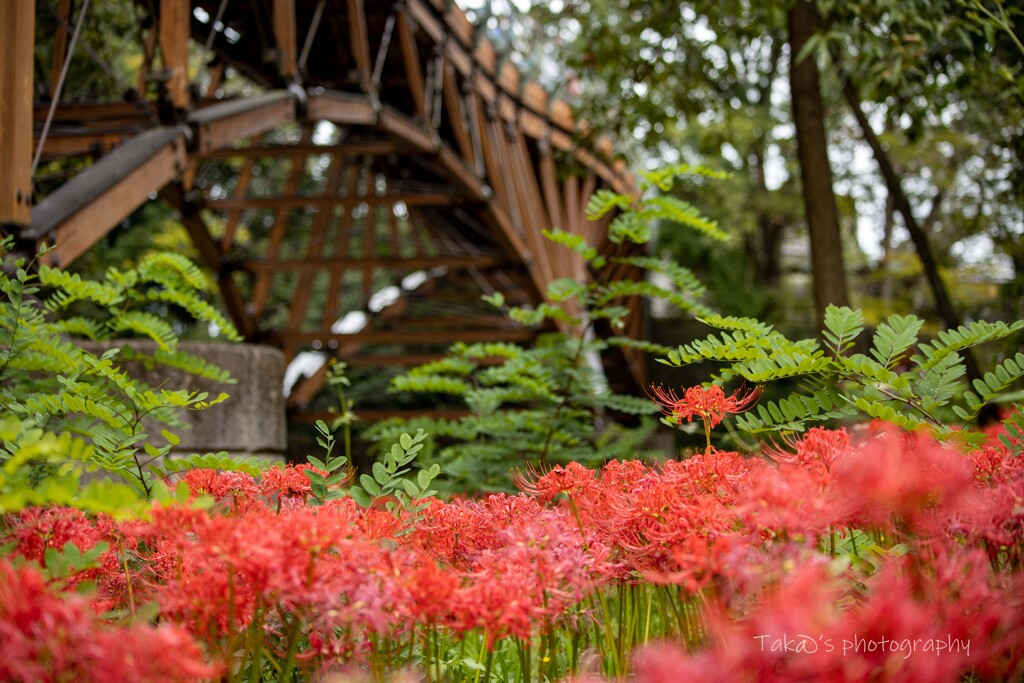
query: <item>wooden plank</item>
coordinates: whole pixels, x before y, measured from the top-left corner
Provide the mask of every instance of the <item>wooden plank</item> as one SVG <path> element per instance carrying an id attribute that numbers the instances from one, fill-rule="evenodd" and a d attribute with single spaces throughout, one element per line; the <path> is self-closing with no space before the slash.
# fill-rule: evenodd
<path id="1" fill-rule="evenodd" d="M 301 269 L 299 277 L 299 281 L 289 314 L 287 326 L 288 330 L 300 330 L 305 319 L 310 297 L 312 293 L 313 275 L 312 269 Z M 330 219 L 334 211 L 333 207 L 322 207 L 315 218 L 306 249 L 307 259 L 311 260 L 322 257 L 325 252 L 325 238 Z M 331 163 L 324 187 L 324 194 L 336 195 L 344 163 L 342 156 L 336 156 L 331 159 Z"/>
<path id="2" fill-rule="evenodd" d="M 297 34 L 295 8 L 295 0 L 273 0 L 273 31 L 278 53 L 280 74 L 287 80 L 292 80 L 298 77 L 297 56 Z"/>
<path id="3" fill-rule="evenodd" d="M 331 269 L 330 272 L 327 296 L 321 321 L 321 327 L 329 329 L 338 318 L 338 308 L 341 286 L 344 280 L 344 271 L 340 269 L 336 270 Z M 334 257 L 349 256 L 352 252 L 350 243 L 352 239 L 350 235 L 352 223 L 352 209 L 345 209 L 342 215 L 337 238 L 338 244 L 333 251 Z M 353 163 L 346 166 L 348 174 L 347 197 L 355 197 L 361 173 L 361 166 Z M 340 248 L 346 239 L 349 243 L 344 249 Z"/>
<path id="4" fill-rule="evenodd" d="M 126 131 L 104 132 L 63 132 L 51 130 L 44 142 L 41 159 L 48 159 L 56 157 L 74 156 L 101 153 L 111 150 L 132 134 Z M 32 140 L 34 145 L 38 144 L 38 136 Z"/>
<path id="5" fill-rule="evenodd" d="M 250 209 L 273 208 L 285 209 L 307 207 L 341 206 L 352 207 L 365 204 L 371 207 L 386 204 L 392 205 L 397 202 L 402 202 L 411 207 L 426 206 L 447 206 L 460 203 L 459 198 L 449 194 L 397 194 L 362 197 L 327 197 L 286 195 L 278 197 L 263 197 L 212 199 L 206 201 L 209 207 L 219 209 Z"/>
<path id="6" fill-rule="evenodd" d="M 348 143 L 338 145 L 294 144 L 255 145 L 244 147 L 231 147 L 212 150 L 194 155 L 201 159 L 252 158 L 287 156 L 317 155 L 348 156 L 363 155 L 380 156 L 409 154 L 413 151 L 404 145 L 388 140 L 366 142 Z"/>
<path id="7" fill-rule="evenodd" d="M 0 0 L 0 26 L 4 27 L 4 37 L 0 42 L 0 151 L 0 226 L 7 225 L 29 226 L 31 219 L 33 134 L 33 70 L 35 3 L 21 0 Z"/>
<path id="8" fill-rule="evenodd" d="M 276 90 L 261 95 L 233 100 L 203 108 L 189 115 L 188 120 L 196 129 L 198 137 L 195 147 L 200 154 L 229 145 L 243 138 L 258 135 L 278 125 L 294 121 L 296 117 L 295 94 L 286 90 Z"/>
<path id="9" fill-rule="evenodd" d="M 466 161 L 445 144 L 439 152 L 438 159 L 441 164 L 449 174 L 452 181 L 461 191 L 474 200 L 484 202 L 490 199 L 491 190 L 476 174 Z"/>
<path id="10" fill-rule="evenodd" d="M 413 100 L 416 114 L 426 120 L 427 118 L 424 75 L 416 40 L 412 17 L 404 10 L 400 10 L 397 17 L 399 41 L 404 63 L 406 77 Z"/>
<path id="11" fill-rule="evenodd" d="M 310 94 L 307 104 L 307 118 L 312 121 L 325 120 L 340 125 L 374 125 L 377 121 L 378 111 L 367 96 L 331 91 L 317 94 Z"/>
<path id="12" fill-rule="evenodd" d="M 47 259 L 53 265 L 66 266 L 85 251 L 175 176 L 185 160 L 183 135 L 179 129 L 169 129 L 174 135 L 167 139 L 167 129 L 158 129 L 142 135 L 126 143 L 47 197 L 32 210 L 33 226 L 25 235 L 38 240 L 45 240 L 55 247 Z M 138 151 L 146 154 L 131 154 Z"/>
<path id="13" fill-rule="evenodd" d="M 444 106 L 447 111 L 457 145 L 467 165 L 471 166 L 475 164 L 475 156 L 467 119 L 463 110 L 461 94 L 456 79 L 455 68 L 445 59 L 443 63 L 444 75 L 442 91 Z"/>
<path id="14" fill-rule="evenodd" d="M 290 206 L 278 204 L 269 237 L 265 259 L 274 260 L 287 231 Z M 253 286 L 252 295 L 253 318 L 258 322 L 261 318 L 269 298 L 271 281 L 271 272 L 264 272 L 259 274 Z M 286 196 L 293 195 L 305 171 L 304 159 L 292 159 L 292 165 L 285 181 L 283 191 Z M 301 142 L 308 142 L 312 129 L 308 127 L 303 130 Z M 249 202 L 255 201 L 250 198 Z"/>
<path id="15" fill-rule="evenodd" d="M 188 69 L 188 55 L 191 15 L 190 0 L 160 0 L 159 31 L 159 41 L 163 66 L 168 73 L 167 88 L 171 103 L 178 109 L 187 110 L 190 105 Z"/>
<path id="16" fill-rule="evenodd" d="M 296 348 L 310 346 L 316 342 L 323 344 L 331 342 L 339 344 L 357 343 L 366 344 L 403 344 L 416 345 L 439 344 L 452 344 L 460 341 L 470 343 L 491 341 L 496 342 L 524 342 L 533 340 L 538 332 L 532 329 L 472 330 L 440 330 L 418 331 L 410 333 L 390 330 L 371 330 L 350 334 L 344 334 L 317 332 L 305 333 L 270 333 L 267 338 L 278 343 L 292 346 Z"/>
<path id="17" fill-rule="evenodd" d="M 49 87 L 51 101 L 57 97 L 56 89 L 66 56 L 66 52 L 68 36 L 67 27 L 71 22 L 71 0 L 59 0 L 57 13 L 64 21 L 58 21 L 55 31 L 51 62 L 51 66 Z"/>
<path id="18" fill-rule="evenodd" d="M 243 199 L 247 197 L 248 193 L 248 188 L 252 175 L 252 171 L 254 163 L 252 159 L 248 159 L 242 166 L 239 172 L 234 190 L 234 196 L 238 199 Z M 225 226 L 225 231 L 222 238 L 221 247 L 224 252 L 229 252 L 233 245 L 233 239 L 242 213 L 242 209 L 230 210 Z"/>
<path id="19" fill-rule="evenodd" d="M 455 269 L 499 267 L 506 263 L 503 259 L 492 256 L 455 256 L 394 258 L 386 257 L 366 256 L 364 242 L 364 255 L 359 257 L 339 256 L 283 260 L 249 261 L 242 261 L 237 264 L 239 268 L 259 273 L 270 273 L 295 270 L 312 269 L 335 270 L 355 270 L 366 273 L 381 268 L 406 271 L 424 270 L 441 266 Z M 368 246 L 372 248 L 375 244 L 371 241 Z"/>
<path id="20" fill-rule="evenodd" d="M 371 78 L 372 74 L 372 64 L 364 4 L 363 0 L 348 0 L 349 41 L 351 46 L 361 86 L 364 92 L 369 93 L 372 88 Z"/>
<path id="21" fill-rule="evenodd" d="M 548 148 L 542 150 L 540 157 L 540 167 L 541 181 L 545 198 L 545 203 L 549 216 L 552 228 L 567 230 L 565 215 L 562 209 L 563 205 L 553 156 Z"/>
<path id="22" fill-rule="evenodd" d="M 386 106 L 379 114 L 379 126 L 384 130 L 417 149 L 424 152 L 433 152 L 437 150 L 440 142 L 435 133 L 423 123 L 405 115 L 390 107 Z"/>

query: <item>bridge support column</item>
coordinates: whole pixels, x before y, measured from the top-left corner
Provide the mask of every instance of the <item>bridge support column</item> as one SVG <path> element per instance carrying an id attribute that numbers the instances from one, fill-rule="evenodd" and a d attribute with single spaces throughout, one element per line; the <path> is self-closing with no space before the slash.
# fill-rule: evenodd
<path id="1" fill-rule="evenodd" d="M 4 39 L 0 41 L 0 151 L 0 226 L 27 227 L 31 221 L 31 178 L 33 127 L 33 65 L 35 2 L 22 0 L 0 0 L 0 26 L 4 27 Z"/>

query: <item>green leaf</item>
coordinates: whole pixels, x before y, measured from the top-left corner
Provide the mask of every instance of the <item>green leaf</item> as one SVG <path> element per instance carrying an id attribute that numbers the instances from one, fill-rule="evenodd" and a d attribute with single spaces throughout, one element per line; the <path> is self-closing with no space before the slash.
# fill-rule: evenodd
<path id="1" fill-rule="evenodd" d="M 363 489 L 373 496 L 378 496 L 381 492 L 381 488 L 375 480 L 374 478 L 366 474 L 362 474 L 359 480 Z"/>
<path id="2" fill-rule="evenodd" d="M 387 471 L 384 465 L 379 462 L 374 462 L 372 468 L 373 478 L 382 486 L 388 482 L 391 478 L 391 473 Z"/>

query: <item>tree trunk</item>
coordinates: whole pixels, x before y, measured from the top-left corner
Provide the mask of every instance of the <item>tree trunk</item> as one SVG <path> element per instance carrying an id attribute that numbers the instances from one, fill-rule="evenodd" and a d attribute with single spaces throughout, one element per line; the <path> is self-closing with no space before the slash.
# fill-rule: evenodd
<path id="1" fill-rule="evenodd" d="M 827 146 L 823 104 L 816 61 L 811 54 L 800 60 L 800 54 L 808 40 L 817 32 L 819 16 L 816 7 L 807 0 L 797 0 L 789 12 L 789 35 L 791 62 L 790 77 L 791 93 L 804 200 L 809 232 L 815 299 L 819 323 L 823 321 L 825 308 L 830 304 L 845 306 L 849 304 L 843 257 L 841 233 Z"/>
<path id="2" fill-rule="evenodd" d="M 862 109 L 858 93 L 850 79 L 846 77 L 843 88 L 844 96 L 857 121 L 865 140 L 871 148 L 895 207 L 899 213 L 914 245 L 934 298 L 935 304 L 940 317 L 948 329 L 955 329 L 961 325 L 961 319 L 942 279 L 926 229 L 918 223 L 893 165 Z M 980 377 L 979 367 L 969 350 L 964 350 L 963 355 L 969 379 L 976 379 Z M 943 193 L 940 191 L 935 198 L 928 220 L 931 224 L 936 220 Z"/>

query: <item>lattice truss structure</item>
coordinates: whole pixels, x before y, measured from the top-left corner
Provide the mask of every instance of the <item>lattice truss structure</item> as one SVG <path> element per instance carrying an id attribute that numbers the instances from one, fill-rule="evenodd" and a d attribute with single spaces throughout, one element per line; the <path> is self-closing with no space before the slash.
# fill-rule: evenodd
<path id="1" fill-rule="evenodd" d="M 0 108 L 0 222 L 28 241 L 48 244 L 53 264 L 68 265 L 144 203 L 158 196 L 175 207 L 207 266 L 216 273 L 227 310 L 245 338 L 278 344 L 290 359 L 311 349 L 362 364 L 409 365 L 431 360 L 453 341 L 530 341 L 537 332 L 515 325 L 480 301 L 480 295 L 501 291 L 512 304 L 536 304 L 551 280 L 593 278 L 577 255 L 544 239 L 542 230 L 558 228 L 582 235 L 609 256 L 623 251 L 606 240 L 607 224 L 585 219 L 588 197 L 601 188 L 630 191 L 629 175 L 602 140 L 589 148 L 578 142 L 585 127 L 574 120 L 568 107 L 522 77 L 448 0 L 135 0 L 141 59 L 128 93 L 118 102 L 67 101 L 60 90 L 73 60 L 100 56 L 74 53 L 80 20 L 90 9 L 85 0 L 3 0 L 0 5 L 0 93 L 11 106 Z M 79 159 L 73 177 L 44 193 L 33 167 L 64 156 Z M 290 393 L 293 406 L 307 405 L 323 386 L 323 366 Z M 643 381 L 642 361 L 632 353 L 615 352 L 621 380 Z M 52 40 L 52 64 L 31 70 L 34 40 Z M 43 38 L 32 27 L 44 16 L 56 29 Z M 223 76 L 232 69 L 245 87 L 228 88 Z M 637 301 L 630 331 L 636 337 L 643 322 Z M 606 277 L 637 277 L 624 266 Z"/>

